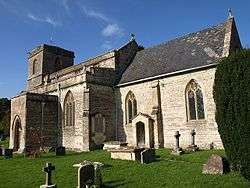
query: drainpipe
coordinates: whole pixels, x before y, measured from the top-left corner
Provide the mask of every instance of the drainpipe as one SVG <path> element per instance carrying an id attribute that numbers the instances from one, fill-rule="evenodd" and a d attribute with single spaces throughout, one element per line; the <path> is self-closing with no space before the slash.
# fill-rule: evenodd
<path id="1" fill-rule="evenodd" d="M 60 122 L 62 118 L 62 114 L 63 116 L 61 109 L 61 86 L 62 85 L 58 84 L 58 110 L 57 115 L 58 117 L 57 122 L 58 120 L 57 125 L 57 136 L 56 140 L 57 138 L 56 142 L 57 148 L 60 144 L 61 145 L 63 144 L 59 142 L 59 139 L 61 135 L 59 134 L 61 133 L 60 126 Z"/>

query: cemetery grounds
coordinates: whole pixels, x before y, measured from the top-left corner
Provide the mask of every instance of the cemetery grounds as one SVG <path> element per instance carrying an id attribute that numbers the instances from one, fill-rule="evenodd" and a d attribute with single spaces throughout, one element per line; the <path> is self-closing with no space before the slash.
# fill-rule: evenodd
<path id="1" fill-rule="evenodd" d="M 118 160 L 111 159 L 109 151 L 98 150 L 91 152 L 85 152 L 79 153 L 67 151 L 66 156 L 55 156 L 55 153 L 42 154 L 39 158 L 26 158 L 22 155 L 14 155 L 12 159 L 5 159 L 0 156 L 0 188 L 31 188 L 38 187 L 45 183 L 45 175 L 42 170 L 46 162 L 50 162 L 57 168 L 53 172 L 52 179 L 53 183 L 56 183 L 58 188 L 71 188 L 77 186 L 77 169 L 72 166 L 85 160 L 96 161 L 106 164 L 105 165 L 102 171 L 104 184 L 104 187 L 120 187 L 135 188 L 140 187 L 144 188 L 159 187 L 203 187 L 209 187 L 213 188 L 218 187 L 246 188 L 250 187 L 250 182 L 248 182 L 236 172 L 231 172 L 224 175 L 205 175 L 201 173 L 203 164 L 207 161 L 209 157 L 213 154 L 225 155 L 223 150 L 214 150 L 200 151 L 193 153 L 189 153 L 179 156 L 172 155 L 170 150 L 164 149 L 156 150 L 157 159 L 155 162 L 148 164 L 140 164 L 139 162 Z M 0 145 L 8 146 L 8 141 L 0 142 Z"/>

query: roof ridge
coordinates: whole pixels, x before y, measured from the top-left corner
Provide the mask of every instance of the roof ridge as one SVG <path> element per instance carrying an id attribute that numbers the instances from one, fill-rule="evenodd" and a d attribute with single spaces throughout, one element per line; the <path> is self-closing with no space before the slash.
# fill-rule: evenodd
<path id="1" fill-rule="evenodd" d="M 224 26 L 226 25 L 227 21 L 225 22 L 223 22 L 219 24 L 211 26 L 195 32 L 191 32 L 181 36 L 177 37 L 174 38 L 167 41 L 163 42 L 159 44 L 154 45 L 150 47 L 144 49 L 140 51 L 138 51 L 138 53 L 152 49 L 163 45 L 167 45 L 168 44 L 176 41 L 179 40 L 190 37 L 191 36 L 197 33 L 204 32 L 204 31 L 213 29 Z"/>

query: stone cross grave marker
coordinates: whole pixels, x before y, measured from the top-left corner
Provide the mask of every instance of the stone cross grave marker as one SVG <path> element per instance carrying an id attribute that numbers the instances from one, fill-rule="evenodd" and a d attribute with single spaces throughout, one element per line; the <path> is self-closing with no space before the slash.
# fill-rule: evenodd
<path id="1" fill-rule="evenodd" d="M 192 129 L 190 135 L 191 133 L 191 145 L 194 146 L 195 144 L 195 137 L 196 133 L 194 129 Z"/>
<path id="2" fill-rule="evenodd" d="M 180 133 L 179 135 L 179 131 L 176 131 L 174 137 L 175 135 L 176 141 L 175 152 L 174 150 L 173 154 L 181 155 L 183 153 L 182 148 L 181 149 L 179 143 L 179 139 L 181 135 Z"/>
<path id="3" fill-rule="evenodd" d="M 196 151 L 200 148 L 198 148 L 196 144 L 195 146 L 195 137 L 196 133 L 194 129 L 192 129 L 190 133 L 191 137 L 191 145 L 188 145 L 190 146 L 186 149 L 193 151 Z"/>
<path id="4" fill-rule="evenodd" d="M 52 184 L 52 171 L 55 170 L 55 166 L 51 166 L 53 165 L 50 163 L 46 163 L 46 167 L 43 168 L 43 170 L 46 174 L 46 181 L 45 185 L 41 185 L 40 188 L 56 188 L 56 185 L 54 184 Z"/>

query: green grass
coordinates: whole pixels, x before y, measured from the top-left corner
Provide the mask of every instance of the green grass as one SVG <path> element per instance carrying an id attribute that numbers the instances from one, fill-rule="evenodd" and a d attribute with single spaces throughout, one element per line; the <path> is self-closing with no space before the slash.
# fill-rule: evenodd
<path id="1" fill-rule="evenodd" d="M 103 175 L 105 187 L 126 187 L 130 188 L 145 187 L 186 187 L 212 187 L 229 187 L 236 188 L 250 187 L 250 184 L 236 172 L 231 172 L 225 175 L 203 175 L 201 172 L 202 168 L 202 164 L 206 162 L 209 156 L 213 153 L 224 155 L 224 151 L 201 151 L 190 154 L 185 154 L 181 156 L 175 156 L 171 155 L 169 150 L 163 149 L 156 151 L 159 156 L 156 162 L 149 164 L 143 165 L 137 162 L 132 161 L 112 160 L 108 152 L 100 150 L 92 152 L 78 153 L 68 152 L 66 156 L 56 156 L 52 153 L 47 154 L 35 159 L 24 158 L 22 155 L 15 155 L 13 159 L 7 160 L 0 157 L 0 188 L 6 188 L 14 187 L 21 188 L 31 188 L 38 187 L 44 183 L 44 174 L 42 170 L 46 162 L 51 162 L 56 166 L 56 170 L 53 174 L 53 181 L 57 184 L 59 188 L 71 188 L 77 186 L 77 168 L 73 168 L 73 164 L 86 160 L 97 161 L 104 163 Z"/>

